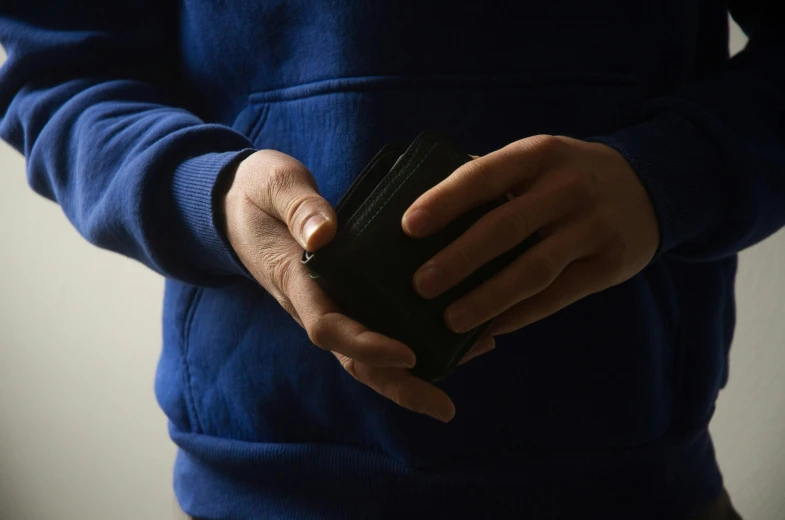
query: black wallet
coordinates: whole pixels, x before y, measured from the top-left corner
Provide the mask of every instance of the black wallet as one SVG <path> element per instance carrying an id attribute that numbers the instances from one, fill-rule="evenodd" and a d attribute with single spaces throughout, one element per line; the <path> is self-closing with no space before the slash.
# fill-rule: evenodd
<path id="1" fill-rule="evenodd" d="M 401 341 L 412 349 L 417 357 L 412 373 L 430 382 L 442 379 L 451 372 L 487 327 L 486 323 L 464 333 L 454 333 L 446 327 L 443 315 L 447 306 L 509 264 L 536 240 L 534 236 L 480 268 L 456 286 L 434 299 L 423 299 L 413 289 L 413 275 L 420 266 L 459 236 L 484 214 L 507 201 L 503 196 L 472 209 L 435 234 L 422 238 L 412 238 L 405 234 L 401 226 L 402 215 L 420 195 L 446 178 L 456 169 L 472 159 L 444 138 L 433 132 L 422 132 L 408 148 L 389 143 L 376 155 L 344 195 L 337 206 L 338 231 L 331 243 L 314 253 L 304 252 L 302 260 L 310 275 L 346 314 L 370 329 Z"/>

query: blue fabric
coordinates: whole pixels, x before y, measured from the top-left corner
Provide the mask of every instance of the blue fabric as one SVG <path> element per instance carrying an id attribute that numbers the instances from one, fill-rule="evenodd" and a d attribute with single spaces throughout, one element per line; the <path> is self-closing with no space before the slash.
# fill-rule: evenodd
<path id="1" fill-rule="evenodd" d="M 707 429 L 718 393 L 727 380 L 727 356 L 733 334 L 736 252 L 765 238 L 785 224 L 785 32 L 774 2 L 738 2 L 729 9 L 752 38 L 745 51 L 728 59 L 727 8 L 723 2 L 668 0 L 654 4 L 616 0 L 495 3 L 443 2 L 184 1 L 56 2 L 5 0 L 0 8 L 0 41 L 9 55 L 0 72 L 0 136 L 26 155 L 30 187 L 58 203 L 81 234 L 93 244 L 135 258 L 166 277 L 162 351 L 154 389 L 179 450 L 173 485 L 187 513 L 204 518 L 412 518 L 468 513 L 481 517 L 581 518 L 680 518 L 695 513 L 719 495 L 722 484 Z M 350 378 L 329 353 L 316 349 L 296 322 L 245 272 L 215 222 L 215 182 L 253 149 L 274 148 L 298 158 L 312 171 L 324 196 L 335 204 L 363 166 L 385 142 L 409 140 L 424 128 L 444 133 L 470 153 L 482 154 L 537 132 L 602 141 L 620 151 L 634 167 L 651 196 L 660 225 L 661 245 L 651 265 L 627 282 L 587 298 L 549 318 L 498 339 L 496 350 L 461 367 L 441 385 L 457 403 L 457 417 L 447 425 L 404 411 Z"/>

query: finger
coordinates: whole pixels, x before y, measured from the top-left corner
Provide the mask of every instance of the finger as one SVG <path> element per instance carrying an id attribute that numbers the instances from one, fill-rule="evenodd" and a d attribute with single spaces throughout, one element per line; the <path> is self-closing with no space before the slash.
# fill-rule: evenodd
<path id="1" fill-rule="evenodd" d="M 479 340 L 465 356 L 461 360 L 458 364 L 458 366 L 462 365 L 475 358 L 488 352 L 489 352 L 495 348 L 495 340 L 492 335 L 491 337 Z"/>
<path id="2" fill-rule="evenodd" d="M 291 268 L 297 272 L 286 283 L 284 292 L 296 310 L 312 342 L 320 348 L 342 354 L 367 365 L 377 367 L 391 367 L 412 368 L 417 361 L 412 350 L 401 342 L 370 330 L 363 325 L 343 314 L 322 289 L 309 277 L 309 276 L 298 260 Z"/>
<path id="3" fill-rule="evenodd" d="M 300 246 L 293 240 L 286 227 L 282 223 L 259 211 L 263 219 L 267 219 L 266 225 L 261 226 L 264 230 L 264 237 L 259 237 L 256 241 L 252 235 L 245 239 L 256 242 L 257 246 L 254 250 L 257 252 L 250 261 L 244 262 L 252 275 L 267 292 L 275 298 L 278 302 L 295 320 L 302 327 L 303 322 L 291 301 L 281 288 L 285 282 L 280 279 L 287 277 L 287 270 L 291 269 L 291 258 L 300 256 L 301 250 Z"/>
<path id="4" fill-rule="evenodd" d="M 569 172 L 554 172 L 539 181 L 527 192 L 487 213 L 458 238 L 418 269 L 414 276 L 414 288 L 422 296 L 428 298 L 437 296 L 458 283 L 490 260 L 513 248 L 537 231 L 580 211 L 590 200 L 584 189 L 572 187 L 583 185 Z"/>
<path id="5" fill-rule="evenodd" d="M 400 406 L 415 412 L 427 415 L 447 423 L 454 417 L 455 409 L 453 402 L 444 391 L 425 381 L 411 374 L 408 370 L 396 368 L 382 368 L 370 366 L 351 358 L 338 354 L 337 357 L 347 372 L 359 381 Z"/>
<path id="6" fill-rule="evenodd" d="M 245 238 L 254 244 L 248 244 L 248 249 L 254 251 L 253 260 L 246 263 L 252 275 L 306 330 L 313 343 L 324 349 L 339 352 L 372 365 L 383 366 L 412 367 L 416 361 L 414 353 L 403 343 L 370 331 L 362 325 L 340 313 L 338 308 L 326 294 L 308 275 L 300 260 L 300 246 L 294 241 L 285 225 L 257 208 L 259 215 L 254 216 L 257 222 L 253 232 Z"/>
<path id="7" fill-rule="evenodd" d="M 483 203 L 505 194 L 517 186 L 530 184 L 537 176 L 545 165 L 561 148 L 561 141 L 557 138 L 549 136 L 535 136 L 517 142 L 484 156 L 468 162 L 457 169 L 446 179 L 420 196 L 406 211 L 402 219 L 402 226 L 405 232 L 414 237 L 421 237 L 437 231 L 465 212 Z"/>
<path id="8" fill-rule="evenodd" d="M 337 230 L 337 219 L 334 209 L 319 193 L 316 183 L 311 173 L 302 163 L 283 153 L 268 151 L 253 165 L 258 171 L 258 182 L 252 196 L 254 202 L 264 211 L 286 224 L 291 234 L 302 247 L 309 251 L 315 251 L 330 241 Z"/>
<path id="9" fill-rule="evenodd" d="M 583 260 L 574 263 L 567 267 L 554 283 L 545 290 L 515 305 L 500 315 L 490 327 L 494 334 L 505 334 L 519 329 L 546 317 L 589 295 L 600 291 L 610 286 L 606 271 L 601 266 L 599 262 L 594 260 Z"/>
<path id="10" fill-rule="evenodd" d="M 244 264 L 251 274 L 268 293 L 273 296 L 286 311 L 303 327 L 302 321 L 294 306 L 282 288 L 285 283 L 293 264 L 292 259 L 299 259 L 302 250 L 299 244 L 294 240 L 286 226 L 281 222 L 263 211 L 257 206 L 249 204 L 243 218 L 253 222 L 252 226 L 245 232 L 236 237 L 236 248 L 243 259 Z"/>
<path id="11" fill-rule="evenodd" d="M 575 221 L 558 229 L 551 235 L 547 236 L 497 274 L 448 307 L 445 312 L 445 320 L 450 329 L 457 332 L 464 332 L 498 315 L 519 302 L 544 290 L 554 282 L 560 274 L 571 262 L 595 252 L 603 242 L 598 236 L 601 224 L 592 219 Z"/>

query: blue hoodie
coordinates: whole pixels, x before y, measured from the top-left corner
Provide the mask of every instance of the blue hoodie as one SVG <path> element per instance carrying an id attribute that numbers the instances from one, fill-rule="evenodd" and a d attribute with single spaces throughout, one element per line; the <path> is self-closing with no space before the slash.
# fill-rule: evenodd
<path id="1" fill-rule="evenodd" d="M 738 252 L 785 225 L 785 32 L 774 2 L 721 0 L 478 2 L 151 0 L 59 2 L 4 0 L 0 9 L 0 41 L 9 55 L 0 72 L 0 135 L 25 155 L 30 187 L 61 205 L 67 217 L 89 242 L 139 260 L 166 277 L 162 351 L 154 389 L 179 450 L 174 473 L 175 492 L 186 513 L 210 519 L 283 518 L 637 518 L 685 518 L 717 498 L 723 486 L 707 428 L 717 395 L 727 379 L 727 356 L 734 328 L 734 278 Z M 352 379 L 329 353 L 312 346 L 303 330 L 243 269 L 215 224 L 215 180 L 253 149 L 270 148 L 295 156 L 312 171 L 324 196 L 334 205 L 364 165 L 388 141 L 406 142 L 425 128 L 441 132 L 470 153 L 483 154 L 531 134 L 547 133 L 600 140 L 620 151 L 634 167 L 653 200 L 662 235 L 657 256 L 645 270 L 627 282 L 587 298 L 536 324 L 497 338 L 497 350 L 463 366 L 440 384 L 456 403 L 457 417 L 447 425 L 403 410 Z M 728 59 L 728 7 L 752 39 L 743 53 Z"/>

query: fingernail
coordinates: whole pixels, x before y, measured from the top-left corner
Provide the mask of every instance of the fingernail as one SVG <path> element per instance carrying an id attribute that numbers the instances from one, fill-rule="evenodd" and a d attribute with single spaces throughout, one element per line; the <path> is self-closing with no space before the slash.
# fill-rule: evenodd
<path id="1" fill-rule="evenodd" d="M 489 338 L 485 339 L 480 342 L 474 347 L 478 354 L 487 352 L 495 348 L 495 340 L 494 336 Z"/>
<path id="2" fill-rule="evenodd" d="M 496 347 L 495 341 L 492 338 L 491 341 L 486 344 L 485 344 L 475 353 L 474 357 L 478 357 L 482 355 L 486 354 L 494 350 Z"/>
<path id="3" fill-rule="evenodd" d="M 450 421 L 454 418 L 454 411 L 450 409 L 451 410 L 441 410 L 437 412 L 437 415 L 440 420 L 446 423 Z"/>
<path id="4" fill-rule="evenodd" d="M 393 359 L 389 364 L 390 367 L 395 368 L 400 368 L 409 369 L 413 368 L 415 364 L 411 361 L 398 359 Z"/>
<path id="5" fill-rule="evenodd" d="M 447 320 L 451 329 L 456 332 L 464 332 L 470 329 L 472 315 L 469 310 L 461 307 L 456 307 L 449 310 L 447 314 Z"/>
<path id="6" fill-rule="evenodd" d="M 392 354 L 388 359 L 388 363 L 390 367 L 399 368 L 403 368 L 410 369 L 414 367 L 416 363 L 416 359 L 414 353 L 409 350 L 405 351 L 397 351 Z"/>
<path id="7" fill-rule="evenodd" d="M 462 365 L 470 361 L 475 358 L 487 353 L 495 349 L 495 339 L 492 337 L 477 343 L 461 360 L 458 365 Z"/>
<path id="8" fill-rule="evenodd" d="M 442 275 L 442 271 L 436 267 L 429 267 L 416 273 L 414 279 L 415 288 L 420 295 L 424 297 L 432 297 L 437 295 L 441 291 Z"/>
<path id="9" fill-rule="evenodd" d="M 308 244 L 312 235 L 314 234 L 323 223 L 327 222 L 327 219 L 322 215 L 317 213 L 309 217 L 304 224 L 303 229 L 303 235 L 305 243 Z"/>
<path id="10" fill-rule="evenodd" d="M 425 210 L 421 209 L 417 209 L 404 215 L 403 224 L 405 231 L 414 236 L 423 236 L 428 234 L 431 221 L 430 214 Z"/>

